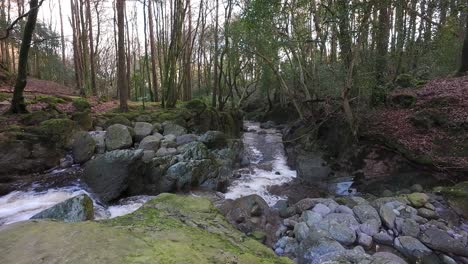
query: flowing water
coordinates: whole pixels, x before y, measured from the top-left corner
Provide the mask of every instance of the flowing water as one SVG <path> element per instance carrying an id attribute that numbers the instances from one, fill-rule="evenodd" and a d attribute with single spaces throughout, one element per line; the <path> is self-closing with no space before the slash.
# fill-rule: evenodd
<path id="1" fill-rule="evenodd" d="M 281 199 L 286 199 L 286 197 L 276 196 L 267 191 L 270 186 L 281 185 L 291 181 L 296 177 L 296 172 L 288 167 L 284 146 L 282 140 L 282 135 L 280 131 L 276 129 L 261 129 L 260 123 L 252 122 L 245 122 L 244 126 L 247 132 L 243 134 L 244 152 L 244 158 L 249 159 L 251 165 L 238 171 L 239 178 L 234 181 L 229 188 L 225 196 L 228 199 L 236 199 L 246 195 L 259 194 L 271 206 Z"/>

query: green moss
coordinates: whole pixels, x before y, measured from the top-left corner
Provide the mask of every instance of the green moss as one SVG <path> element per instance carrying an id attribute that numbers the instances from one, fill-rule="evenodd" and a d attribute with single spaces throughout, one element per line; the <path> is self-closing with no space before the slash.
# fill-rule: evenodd
<path id="1" fill-rule="evenodd" d="M 72 114 L 72 120 L 76 122 L 83 130 L 88 131 L 92 129 L 93 127 L 93 120 L 90 112 L 77 112 Z"/>
<path id="2" fill-rule="evenodd" d="M 54 117 L 55 116 L 54 113 L 53 113 L 46 111 L 41 110 L 39 111 L 31 112 L 31 113 L 24 115 L 21 119 L 21 123 L 28 126 L 41 124 L 40 123 L 50 119 Z"/>
<path id="3" fill-rule="evenodd" d="M 414 126 L 419 128 L 428 129 L 437 126 L 443 126 L 447 124 L 448 123 L 448 119 L 447 115 L 439 111 L 432 109 L 426 109 L 419 111 L 413 115 L 410 119 L 410 120 Z"/>
<path id="4" fill-rule="evenodd" d="M 78 130 L 75 122 L 71 120 L 67 119 L 53 119 L 42 122 L 38 127 L 33 129 L 43 140 L 45 142 L 50 144 L 54 144 L 58 147 L 65 148 L 69 143 L 72 137 L 74 132 Z"/>
<path id="5" fill-rule="evenodd" d="M 105 126 L 106 128 L 110 126 L 115 124 L 119 124 L 127 126 L 132 126 L 132 122 L 129 119 L 122 115 L 115 115 L 110 119 L 105 122 Z"/>
<path id="6" fill-rule="evenodd" d="M 466 218 L 468 218 L 468 181 L 464 182 L 462 182 L 454 186 L 450 187 L 440 187 L 438 191 L 440 191 L 448 200 L 451 207 L 455 209 L 458 213 L 462 215 Z"/>
<path id="7" fill-rule="evenodd" d="M 12 96 L 11 94 L 5 93 L 0 93 L 0 102 L 4 101 L 8 101 L 11 100 Z"/>
<path id="8" fill-rule="evenodd" d="M 38 222 L 25 222 L 11 225 L 4 229 L 0 230 L 0 253 L 5 263 L 14 263 L 18 261 L 22 263 L 38 263 L 46 253 L 48 262 L 87 263 L 189 263 L 198 264 L 211 263 L 215 264 L 224 263 L 256 264 L 293 263 L 290 259 L 277 257 L 272 251 L 257 241 L 247 237 L 227 222 L 208 199 L 186 196 L 180 196 L 172 194 L 162 194 L 146 204 L 135 212 L 129 215 L 101 222 L 88 222 L 68 224 L 57 222 L 42 221 Z M 38 245 L 32 249 L 26 249 L 30 241 L 35 241 Z"/>
<path id="9" fill-rule="evenodd" d="M 399 86 L 405 88 L 413 87 L 416 86 L 416 82 L 413 76 L 409 74 L 401 74 L 396 78 L 395 83 Z"/>
<path id="10" fill-rule="evenodd" d="M 83 112 L 91 109 L 91 104 L 84 98 L 77 98 L 73 100 L 73 106 L 74 106 L 76 111 Z"/>
<path id="11" fill-rule="evenodd" d="M 199 114 L 203 113 L 207 108 L 207 106 L 203 101 L 196 99 L 195 99 L 184 104 L 183 107 L 194 113 Z"/>

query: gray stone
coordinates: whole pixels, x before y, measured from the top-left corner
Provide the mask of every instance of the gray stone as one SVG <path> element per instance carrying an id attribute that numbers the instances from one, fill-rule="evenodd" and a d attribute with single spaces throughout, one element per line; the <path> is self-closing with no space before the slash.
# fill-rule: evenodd
<path id="1" fill-rule="evenodd" d="M 306 222 L 309 227 L 313 227 L 323 219 L 321 214 L 308 210 L 309 211 L 304 211 L 302 215 L 302 219 Z"/>
<path id="2" fill-rule="evenodd" d="M 355 219 L 353 215 L 340 213 L 332 213 L 325 216 L 322 222 L 333 222 L 333 221 L 344 225 L 355 231 L 359 230 L 359 224 L 357 220 Z"/>
<path id="3" fill-rule="evenodd" d="M 142 161 L 145 163 L 150 163 L 152 160 L 156 155 L 156 154 L 154 150 L 146 150 L 145 149 L 144 154 L 142 158 Z"/>
<path id="4" fill-rule="evenodd" d="M 381 206 L 379 210 L 381 219 L 384 224 L 390 229 L 393 229 L 395 225 L 396 214 L 393 210 L 393 208 L 391 205 L 387 204 L 386 204 L 382 206 Z"/>
<path id="5" fill-rule="evenodd" d="M 452 258 L 444 254 L 443 253 L 440 257 L 441 260 L 443 264 L 457 264 L 457 262 Z"/>
<path id="6" fill-rule="evenodd" d="M 396 218 L 395 224 L 397 229 L 403 236 L 407 236 L 418 237 L 420 231 L 420 227 L 418 223 L 414 220 L 412 219 L 408 219 Z"/>
<path id="7" fill-rule="evenodd" d="M 334 264 L 352 264 L 350 263 L 368 264 L 375 263 L 373 257 L 365 253 L 365 251 L 360 247 L 356 247 L 351 250 L 347 250 L 335 251 L 316 257 L 313 261 L 307 263 L 316 264 L 321 264 L 325 263 Z"/>
<path id="8" fill-rule="evenodd" d="M 353 211 L 360 223 L 364 223 L 369 220 L 377 220 L 377 222 L 381 223 L 380 221 L 380 217 L 378 213 L 372 206 L 368 205 L 358 205 L 353 208 Z"/>
<path id="9" fill-rule="evenodd" d="M 420 239 L 424 244 L 433 249 L 436 250 L 461 256 L 468 257 L 468 246 L 465 239 L 464 243 L 462 239 L 456 239 L 450 235 L 446 232 L 436 227 L 430 227 L 421 232 Z"/>
<path id="10" fill-rule="evenodd" d="M 317 204 L 312 210 L 312 211 L 321 215 L 321 216 L 325 216 L 331 212 L 330 208 L 329 208 L 325 205 L 321 204 Z"/>
<path id="11" fill-rule="evenodd" d="M 96 144 L 96 143 L 92 137 L 89 133 L 82 131 L 76 133 L 73 137 L 72 151 L 74 159 L 75 162 L 81 164 L 91 159 L 95 152 Z"/>
<path id="12" fill-rule="evenodd" d="M 178 146 L 178 144 L 176 142 L 176 136 L 172 134 L 171 134 L 164 136 L 164 137 L 161 141 L 161 147 L 166 148 L 177 148 Z"/>
<path id="13" fill-rule="evenodd" d="M 91 131 L 93 132 L 89 132 L 89 133 L 94 140 L 96 145 L 96 153 L 101 154 L 105 153 L 106 149 L 105 138 L 107 132 L 105 131 Z"/>
<path id="14" fill-rule="evenodd" d="M 316 260 L 321 256 L 334 252 L 346 251 L 345 249 L 341 244 L 334 240 L 327 237 L 320 233 L 314 232 L 313 234 L 309 235 L 306 239 L 301 242 L 300 247 L 298 253 L 299 263 L 312 263 Z"/>
<path id="15" fill-rule="evenodd" d="M 296 224 L 294 227 L 294 234 L 296 238 L 299 242 L 303 240 L 307 237 L 309 232 L 309 228 L 307 224 L 304 222 L 303 222 Z"/>
<path id="16" fill-rule="evenodd" d="M 163 126 L 159 123 L 153 123 L 153 135 L 156 134 L 162 133 L 163 131 Z"/>
<path id="17" fill-rule="evenodd" d="M 358 244 L 366 248 L 370 248 L 371 247 L 373 242 L 372 237 L 364 233 L 359 232 L 358 235 Z"/>
<path id="18" fill-rule="evenodd" d="M 294 205 L 297 214 L 303 214 L 301 213 L 305 211 L 311 209 L 318 204 L 322 204 L 327 206 L 331 211 L 334 211 L 338 206 L 338 205 L 333 199 L 317 198 L 307 198 L 302 200 L 301 200 Z"/>
<path id="19" fill-rule="evenodd" d="M 432 254 L 432 251 L 423 244 L 420 241 L 413 237 L 407 236 L 400 236 L 402 237 L 397 237 L 394 242 L 394 247 L 405 256 L 412 260 L 423 258 Z"/>
<path id="20" fill-rule="evenodd" d="M 83 178 L 84 182 L 100 197 L 103 202 L 108 202 L 119 197 L 128 187 L 130 176 L 137 177 L 141 172 L 141 164 L 140 162 L 143 155 L 143 150 L 115 150 L 101 155 L 86 163 L 84 167 Z"/>
<path id="21" fill-rule="evenodd" d="M 163 125 L 164 131 L 164 136 L 171 135 L 180 136 L 186 134 L 187 134 L 187 129 L 179 125 L 172 123 L 168 122 L 170 123 L 166 123 Z"/>
<path id="22" fill-rule="evenodd" d="M 336 213 L 341 213 L 354 215 L 354 213 L 352 209 L 348 207 L 343 205 L 339 205 L 335 210 Z"/>
<path id="23" fill-rule="evenodd" d="M 325 221 L 321 221 L 318 225 L 319 228 L 327 232 L 330 236 L 330 237 L 344 245 L 352 245 L 356 240 L 356 232 L 345 224 L 336 222 L 337 221 L 331 221 L 323 220 Z"/>
<path id="24" fill-rule="evenodd" d="M 398 256 L 392 253 L 388 252 L 378 252 L 373 255 L 374 260 L 373 264 L 407 264 L 407 262 Z"/>
<path id="25" fill-rule="evenodd" d="M 412 185 L 410 189 L 411 189 L 412 192 L 420 193 L 423 192 L 424 189 L 423 189 L 422 185 L 418 184 L 413 184 L 415 185 Z"/>
<path id="26" fill-rule="evenodd" d="M 134 127 L 135 137 L 135 138 L 137 142 L 141 141 L 142 139 L 152 134 L 154 128 L 152 124 L 151 123 L 141 122 L 136 122 Z"/>
<path id="27" fill-rule="evenodd" d="M 118 124 L 117 124 L 109 126 L 105 137 L 106 147 L 108 151 L 111 151 L 121 149 L 130 148 L 133 144 L 133 142 L 132 137 L 129 130 L 126 126 Z"/>
<path id="28" fill-rule="evenodd" d="M 147 150 L 156 151 L 159 149 L 161 142 L 160 138 L 156 136 L 147 136 L 141 141 L 139 145 L 139 149 Z"/>
<path id="29" fill-rule="evenodd" d="M 39 213 L 30 218 L 33 219 L 51 219 L 58 220 L 66 222 L 78 222 L 90 220 L 93 220 L 94 218 L 93 202 L 89 196 L 84 194 L 71 198 Z"/>
<path id="30" fill-rule="evenodd" d="M 393 237 L 386 232 L 384 231 L 382 231 L 373 236 L 373 238 L 376 242 L 380 244 L 392 246 L 393 244 Z"/>
<path id="31" fill-rule="evenodd" d="M 165 137 L 161 134 L 157 132 L 155 132 L 151 135 L 158 138 L 159 138 L 159 139 L 161 142 L 164 138 Z"/>
<path id="32" fill-rule="evenodd" d="M 226 135 L 222 132 L 218 131 L 208 131 L 199 138 L 200 142 L 204 143 L 207 147 L 211 149 L 214 148 L 223 148 L 227 146 L 227 139 Z"/>
<path id="33" fill-rule="evenodd" d="M 418 211 L 418 215 L 427 219 L 438 219 L 439 217 L 437 213 L 437 212 L 434 211 L 426 208 L 419 208 Z"/>
<path id="34" fill-rule="evenodd" d="M 191 143 L 198 140 L 198 136 L 197 136 L 193 134 L 185 134 L 187 135 L 182 135 L 177 137 L 176 139 L 176 143 L 180 146 L 190 143 Z"/>
<path id="35" fill-rule="evenodd" d="M 165 147 L 161 148 L 156 152 L 156 157 L 160 157 L 173 156 L 177 154 L 177 149 L 173 148 L 163 148 Z"/>
<path id="36" fill-rule="evenodd" d="M 181 158 L 186 161 L 195 160 L 199 160 L 208 159 L 210 158 L 210 154 L 208 148 L 203 143 L 199 142 L 192 142 L 185 145 L 178 147 L 177 149 L 180 154 Z"/>
<path id="37" fill-rule="evenodd" d="M 152 121 L 152 119 L 150 115 L 142 115 L 138 116 L 135 120 L 137 122 L 146 122 L 151 123 Z"/>
<path id="38" fill-rule="evenodd" d="M 379 221 L 375 219 L 371 219 L 362 224 L 359 225 L 359 227 L 360 231 L 370 236 L 374 236 L 375 235 L 379 232 L 380 228 L 381 225 Z"/>

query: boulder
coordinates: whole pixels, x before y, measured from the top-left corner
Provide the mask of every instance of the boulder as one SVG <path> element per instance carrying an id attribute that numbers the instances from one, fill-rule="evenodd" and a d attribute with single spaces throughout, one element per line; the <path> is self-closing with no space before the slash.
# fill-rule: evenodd
<path id="1" fill-rule="evenodd" d="M 361 247 L 357 247 L 351 250 L 334 251 L 323 255 L 316 258 L 310 263 L 313 264 L 331 263 L 335 264 L 342 263 L 355 263 L 364 264 L 377 263 L 373 257 L 365 253 L 365 251 Z"/>
<path id="2" fill-rule="evenodd" d="M 429 196 L 427 194 L 421 193 L 412 193 L 407 196 L 408 199 L 413 206 L 419 208 L 419 207 L 423 207 L 429 200 Z"/>
<path id="3" fill-rule="evenodd" d="M 245 236 L 228 223 L 208 199 L 189 196 L 180 196 L 172 194 L 162 194 L 145 204 L 135 213 L 107 221 L 96 222 L 92 221 L 81 223 L 67 223 L 48 221 L 29 221 L 6 226 L 0 229 L 0 252 L 2 264 L 33 263 L 62 263 L 79 264 L 106 263 L 261 263 L 292 264 L 290 259 L 277 257 L 273 251 L 255 240 Z"/>
<path id="4" fill-rule="evenodd" d="M 344 251 L 345 249 L 341 244 L 336 241 L 332 239 L 327 237 L 325 233 L 318 231 L 312 231 L 310 235 L 300 243 L 300 247 L 298 249 L 298 263 L 313 263 L 322 256 L 331 253 Z"/>
<path id="5" fill-rule="evenodd" d="M 106 147 L 108 151 L 111 151 L 121 149 L 130 148 L 133 144 L 132 136 L 129 130 L 126 126 L 119 124 L 109 126 L 105 137 Z"/>
<path id="6" fill-rule="evenodd" d="M 177 154 L 177 149 L 173 148 L 168 148 L 162 147 L 156 152 L 156 156 L 159 157 L 173 156 Z"/>
<path id="7" fill-rule="evenodd" d="M 181 146 L 186 144 L 191 143 L 198 140 L 198 136 L 197 136 L 193 134 L 185 134 L 187 135 L 182 135 L 177 137 L 176 140 L 177 145 Z"/>
<path id="8" fill-rule="evenodd" d="M 309 228 L 307 224 L 304 222 L 303 222 L 296 224 L 294 227 L 294 233 L 295 237 L 297 240 L 299 242 L 303 240 L 307 237 L 309 232 Z"/>
<path id="9" fill-rule="evenodd" d="M 226 135 L 222 132 L 218 131 L 208 131 L 199 138 L 200 142 L 204 143 L 207 147 L 211 149 L 218 148 L 223 148 L 227 146 L 227 139 Z"/>
<path id="10" fill-rule="evenodd" d="M 374 219 L 372 220 L 367 220 L 366 222 L 359 225 L 359 229 L 361 232 L 366 234 L 370 236 L 374 236 L 375 235 L 379 232 L 381 224 L 379 220 Z"/>
<path id="11" fill-rule="evenodd" d="M 141 115 L 135 118 L 136 123 L 137 122 L 144 122 L 151 123 L 152 121 L 152 117 L 149 115 Z"/>
<path id="12" fill-rule="evenodd" d="M 139 149 L 155 151 L 158 151 L 159 148 L 161 143 L 161 139 L 159 137 L 152 135 L 154 136 L 148 136 L 143 139 L 140 143 L 139 145 Z"/>
<path id="13" fill-rule="evenodd" d="M 377 243 L 390 246 L 393 246 L 393 242 L 394 242 L 393 236 L 384 231 L 380 231 L 380 232 L 374 235 L 373 238 Z"/>
<path id="14" fill-rule="evenodd" d="M 317 204 L 312 210 L 312 211 L 321 215 L 322 217 L 327 215 L 327 214 L 331 213 L 331 209 L 326 206 L 327 205 L 321 204 Z"/>
<path id="15" fill-rule="evenodd" d="M 298 176 L 304 183 L 309 184 L 317 184 L 318 181 L 323 180 L 327 178 L 331 172 L 331 168 L 325 164 L 327 163 L 323 158 L 316 154 L 308 153 L 299 153 L 296 159 L 296 167 Z"/>
<path id="16" fill-rule="evenodd" d="M 461 256 L 468 257 L 468 246 L 466 240 L 460 239 L 456 239 L 446 232 L 436 227 L 432 226 L 421 232 L 420 239 L 424 244 L 433 249 L 447 253 L 453 254 Z"/>
<path id="17" fill-rule="evenodd" d="M 151 123 L 141 122 L 136 122 L 134 127 L 135 137 L 136 141 L 138 142 L 145 138 L 146 137 L 152 134 L 153 130 L 153 126 Z"/>
<path id="18" fill-rule="evenodd" d="M 95 152 L 96 147 L 96 143 L 92 136 L 87 132 L 82 131 L 76 133 L 73 138 L 72 149 L 73 156 L 75 162 L 81 164 L 91 159 L 93 156 Z"/>
<path id="19" fill-rule="evenodd" d="M 431 210 L 426 208 L 419 208 L 418 211 L 418 215 L 424 218 L 429 219 L 438 219 L 439 217 L 436 211 Z"/>
<path id="20" fill-rule="evenodd" d="M 386 205 L 381 206 L 379 210 L 381 219 L 383 223 L 388 227 L 386 228 L 393 229 L 395 225 L 396 216 L 396 214 L 393 210 L 393 207 L 389 204 L 384 204 Z"/>
<path id="21" fill-rule="evenodd" d="M 92 129 L 93 127 L 93 120 L 90 112 L 86 111 L 87 112 L 77 112 L 72 114 L 72 120 L 74 120 L 84 131 L 88 131 Z"/>
<path id="22" fill-rule="evenodd" d="M 331 238 L 332 238 L 340 243 L 344 245 L 353 245 L 356 240 L 356 231 L 354 230 L 344 223 L 336 221 L 337 220 L 324 219 L 318 224 L 317 225 L 319 228 L 327 232 Z"/>
<path id="23" fill-rule="evenodd" d="M 33 219 L 51 219 L 58 220 L 66 222 L 78 222 L 90 220 L 94 220 L 94 215 L 93 202 L 89 196 L 84 194 L 71 198 L 39 213 L 30 218 Z"/>
<path id="24" fill-rule="evenodd" d="M 373 255 L 374 259 L 374 264 L 407 264 L 407 262 L 398 256 L 392 253 L 388 252 L 378 252 Z"/>
<path id="25" fill-rule="evenodd" d="M 307 210 L 309 211 L 304 211 L 302 214 L 302 218 L 306 223 L 308 226 L 312 228 L 313 227 L 317 224 L 323 219 L 321 214 L 311 211 Z"/>
<path id="26" fill-rule="evenodd" d="M 372 237 L 364 233 L 359 232 L 358 235 L 358 244 L 368 249 L 371 247 L 373 242 Z"/>
<path id="27" fill-rule="evenodd" d="M 141 159 L 143 155 L 143 150 L 116 150 L 114 151 L 108 152 L 86 163 L 84 167 L 83 180 L 100 198 L 104 202 L 109 202 L 119 197 L 128 187 L 130 176 L 135 177 L 142 173 L 141 166 Z"/>
<path id="28" fill-rule="evenodd" d="M 181 158 L 185 161 L 196 160 L 201 160 L 208 159 L 210 158 L 210 154 L 208 148 L 203 143 L 199 142 L 194 142 L 178 147 L 177 150 L 180 154 Z"/>
<path id="29" fill-rule="evenodd" d="M 358 205 L 353 208 L 353 211 L 360 223 L 364 223 L 368 221 L 369 220 L 375 220 L 379 223 L 381 223 L 379 213 L 373 207 L 369 205 L 364 204 L 362 205 Z"/>
<path id="30" fill-rule="evenodd" d="M 412 219 L 408 219 L 396 218 L 395 224 L 398 231 L 398 232 L 404 236 L 418 237 L 420 231 L 420 227 L 418 223 L 414 220 Z"/>
<path id="31" fill-rule="evenodd" d="M 180 136 L 186 134 L 187 134 L 187 129 L 177 124 L 176 124 L 168 122 L 164 124 L 163 125 L 164 132 L 163 134 L 164 136 L 171 135 Z"/>
<path id="32" fill-rule="evenodd" d="M 400 236 L 402 237 L 397 237 L 394 242 L 394 247 L 400 252 L 408 258 L 414 261 L 417 259 L 421 259 L 426 257 L 432 255 L 432 251 L 423 244 L 417 239 L 409 236 Z"/>

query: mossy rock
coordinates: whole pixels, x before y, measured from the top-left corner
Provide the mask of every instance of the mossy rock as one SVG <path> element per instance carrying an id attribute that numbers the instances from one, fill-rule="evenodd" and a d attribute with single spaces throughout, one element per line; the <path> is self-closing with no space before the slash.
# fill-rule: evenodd
<path id="1" fill-rule="evenodd" d="M 73 103 L 72 103 L 75 108 L 76 111 L 83 112 L 91 109 L 91 104 L 84 98 L 77 98 L 73 100 Z"/>
<path id="2" fill-rule="evenodd" d="M 431 109 L 425 109 L 415 113 L 414 115 L 410 117 L 410 121 L 415 127 L 424 129 L 428 129 L 439 126 L 438 127 L 446 125 L 448 123 L 448 119 L 447 115 L 439 111 Z"/>
<path id="3" fill-rule="evenodd" d="M 117 115 L 115 116 L 114 116 L 105 122 L 105 126 L 106 128 L 110 126 L 115 124 L 119 124 L 131 127 L 132 125 L 132 123 L 129 119 L 122 115 Z"/>
<path id="4" fill-rule="evenodd" d="M 83 130 L 88 131 L 92 129 L 93 127 L 93 119 L 90 112 L 88 111 L 84 112 L 77 112 L 72 114 L 72 120 L 76 122 Z"/>
<path id="5" fill-rule="evenodd" d="M 416 81 L 414 77 L 412 75 L 408 74 L 401 74 L 396 78 L 395 82 L 397 85 L 403 88 L 408 88 L 417 86 L 416 85 Z"/>
<path id="6" fill-rule="evenodd" d="M 47 111 L 39 110 L 41 111 L 35 111 L 25 115 L 21 118 L 21 123 L 27 126 L 37 125 L 40 124 L 40 123 L 53 118 L 57 116 L 56 115 Z"/>
<path id="7" fill-rule="evenodd" d="M 465 181 L 451 187 L 445 187 L 439 188 L 439 190 L 447 199 L 449 203 L 454 210 L 465 218 L 465 219 L 468 218 L 468 181 Z"/>
<path id="8" fill-rule="evenodd" d="M 416 104 L 417 100 L 416 96 L 411 94 L 396 94 L 398 95 L 394 95 L 391 97 L 391 101 L 393 105 L 403 108 L 410 108 L 414 106 Z"/>
<path id="9" fill-rule="evenodd" d="M 47 262 L 62 263 L 191 263 L 197 264 L 212 263 L 231 263 L 250 264 L 259 263 L 270 264 L 293 263 L 290 259 L 277 257 L 274 252 L 255 240 L 247 237 L 230 225 L 208 199 L 170 194 L 162 194 L 149 202 L 132 214 L 114 219 L 98 222 L 67 223 L 46 221 L 28 222 L 22 222 L 7 226 L 0 230 L 0 253 L 2 257 L 2 263 L 34 263 L 43 262 L 46 255 Z M 35 247 L 29 247 L 30 243 L 34 243 Z"/>
<path id="10" fill-rule="evenodd" d="M 69 119 L 53 119 L 42 122 L 38 127 L 33 129 L 40 137 L 43 141 L 47 143 L 52 144 L 60 148 L 64 148 L 68 147 L 74 133 L 79 130 L 75 122 Z"/>
<path id="11" fill-rule="evenodd" d="M 185 103 L 183 107 L 194 113 L 199 114 L 203 113 L 207 108 L 207 105 L 202 101 L 198 99 L 195 99 L 186 103 Z"/>
<path id="12" fill-rule="evenodd" d="M 0 93 L 0 102 L 6 101 L 10 101 L 12 97 L 12 95 L 7 93 Z"/>

